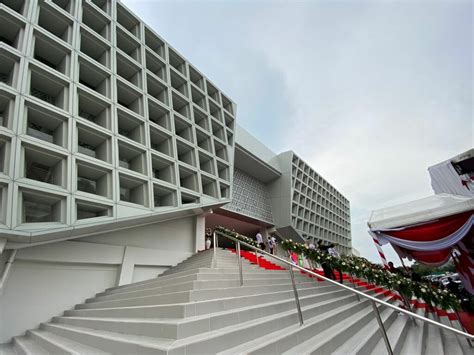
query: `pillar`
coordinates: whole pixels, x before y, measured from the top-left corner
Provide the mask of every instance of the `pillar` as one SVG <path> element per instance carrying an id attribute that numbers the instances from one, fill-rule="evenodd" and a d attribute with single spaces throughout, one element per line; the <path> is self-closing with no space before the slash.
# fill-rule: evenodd
<path id="1" fill-rule="evenodd" d="M 205 227 L 206 217 L 205 213 L 200 215 L 195 216 L 195 229 L 194 233 L 195 237 L 194 244 L 194 252 L 197 252 L 205 249 Z"/>

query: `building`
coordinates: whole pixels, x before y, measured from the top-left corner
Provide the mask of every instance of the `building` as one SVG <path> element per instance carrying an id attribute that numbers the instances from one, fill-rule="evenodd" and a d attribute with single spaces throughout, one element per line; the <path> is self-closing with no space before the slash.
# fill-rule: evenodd
<path id="1" fill-rule="evenodd" d="M 248 235 L 253 235 L 258 231 L 265 233 L 275 232 L 283 238 L 289 238 L 301 242 L 315 242 L 321 240 L 327 243 L 335 243 L 340 252 L 351 254 L 350 220 L 349 201 L 305 162 L 292 151 L 275 154 L 237 124 L 236 129 L 233 193 L 231 202 L 214 211 L 214 215 L 207 217 L 207 226 L 211 227 L 216 224 L 230 225 Z"/>
<path id="2" fill-rule="evenodd" d="M 108 0 L 38 1 L 5 0 L 0 5 L 0 271 L 3 282 L 0 286 L 0 343 L 105 288 L 150 278 L 203 248 L 205 225 L 223 224 L 245 233 L 261 230 L 266 233 L 277 232 L 282 238 L 321 239 L 337 243 L 341 251 L 350 252 L 349 202 L 292 151 L 276 155 L 235 123 L 236 104 L 156 33 L 119 2 Z"/>

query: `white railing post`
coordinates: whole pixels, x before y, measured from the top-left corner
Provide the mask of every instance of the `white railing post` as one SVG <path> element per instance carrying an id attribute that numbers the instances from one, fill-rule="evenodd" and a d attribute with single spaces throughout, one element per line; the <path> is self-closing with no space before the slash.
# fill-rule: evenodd
<path id="1" fill-rule="evenodd" d="M 290 264 L 289 269 L 290 275 L 291 277 L 292 285 L 294 293 L 295 301 L 298 315 L 300 323 L 300 325 L 303 325 L 304 321 L 303 322 L 303 317 L 300 304 L 298 293 L 296 285 L 295 278 L 292 266 Z"/>
<path id="2" fill-rule="evenodd" d="M 372 305 L 379 327 L 380 330 L 389 355 L 393 355 L 393 352 L 384 326 L 379 311 L 375 302 L 371 300 Z"/>
<path id="3" fill-rule="evenodd" d="M 242 266 L 241 253 L 240 242 L 236 242 L 236 253 L 238 261 L 238 265 L 240 280 L 240 285 L 242 288 L 243 284 L 243 275 Z"/>
<path id="4" fill-rule="evenodd" d="M 217 238 L 215 230 L 213 233 L 213 252 L 212 267 L 214 268 L 216 267 L 217 259 L 217 253 L 216 244 Z"/>

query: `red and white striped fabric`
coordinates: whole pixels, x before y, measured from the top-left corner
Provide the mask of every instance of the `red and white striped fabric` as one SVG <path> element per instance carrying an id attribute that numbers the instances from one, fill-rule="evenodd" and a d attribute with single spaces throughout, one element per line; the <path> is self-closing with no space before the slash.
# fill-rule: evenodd
<path id="1" fill-rule="evenodd" d="M 379 255 L 386 270 L 387 268 L 388 270 L 388 263 L 385 255 L 382 249 L 382 247 L 375 233 L 371 233 L 372 235 L 373 240 Z"/>

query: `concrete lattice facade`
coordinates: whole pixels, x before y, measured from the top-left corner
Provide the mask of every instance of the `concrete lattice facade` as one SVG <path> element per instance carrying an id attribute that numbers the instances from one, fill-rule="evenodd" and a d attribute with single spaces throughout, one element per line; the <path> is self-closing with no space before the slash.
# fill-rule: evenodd
<path id="1" fill-rule="evenodd" d="M 276 227 L 283 236 L 294 239 L 299 237 L 308 242 L 315 242 L 321 240 L 327 243 L 335 243 L 340 252 L 351 254 L 350 209 L 350 205 L 348 200 L 322 177 L 309 165 L 292 151 L 287 151 L 277 156 L 282 176 L 269 184 L 269 188 L 273 212 Z"/>
<path id="2" fill-rule="evenodd" d="M 316 242 L 320 240 L 326 243 L 335 243 L 338 250 L 347 254 L 351 254 L 350 209 L 350 205 L 348 200 L 308 164 L 291 150 L 277 154 L 273 152 L 243 128 L 237 125 L 236 134 L 234 193 L 233 199 L 238 199 L 236 191 L 245 190 L 244 197 L 240 196 L 240 202 L 233 201 L 222 208 L 232 211 L 245 217 L 251 217 L 256 225 L 265 226 L 271 232 L 274 228 L 283 239 L 291 238 L 300 242 Z M 237 172 L 245 175 L 245 181 L 254 181 L 243 189 Z M 248 213 L 252 209 L 257 209 L 268 212 L 272 219 L 264 218 L 261 213 Z M 259 186 L 259 193 L 250 185 Z"/>
<path id="3" fill-rule="evenodd" d="M 349 201 L 299 157 L 293 153 L 292 164 L 292 194 L 291 213 L 292 225 L 305 239 L 314 241 L 320 239 L 336 243 L 342 247 L 342 251 L 350 254 L 351 246 L 350 221 L 350 208 Z"/>
<path id="4" fill-rule="evenodd" d="M 0 3 L 0 118 L 0 158 L 1 228 L 10 241 L 29 241 L 37 231 L 58 229 L 79 231 L 85 225 L 97 225 L 132 216 L 157 214 L 227 202 L 231 199 L 235 104 L 152 30 L 119 2 L 106 0 L 40 1 L 21 1 L 11 0 Z"/>
<path id="5" fill-rule="evenodd" d="M 234 169 L 233 190 L 233 194 L 231 202 L 222 207 L 223 209 L 235 212 L 273 225 L 273 217 L 268 193 L 266 185 L 262 182 L 238 169 Z"/>

